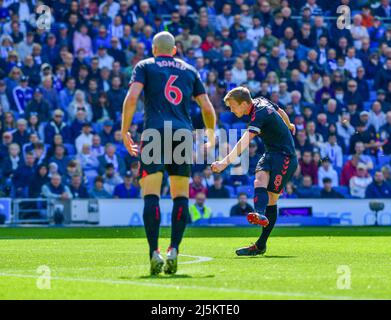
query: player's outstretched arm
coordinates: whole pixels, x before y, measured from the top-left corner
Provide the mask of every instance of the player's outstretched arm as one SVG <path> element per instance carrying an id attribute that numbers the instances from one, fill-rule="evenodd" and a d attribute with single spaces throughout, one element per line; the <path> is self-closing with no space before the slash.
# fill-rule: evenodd
<path id="1" fill-rule="evenodd" d="M 137 101 L 140 95 L 144 85 L 138 82 L 131 83 L 131 85 L 123 103 L 122 122 L 121 131 L 124 144 L 131 156 L 136 156 L 138 152 L 137 146 L 132 139 L 129 130 L 136 108 Z"/>
<path id="2" fill-rule="evenodd" d="M 215 134 L 216 116 L 214 108 L 209 99 L 208 95 L 206 94 L 202 94 L 195 97 L 196 103 L 200 106 L 204 123 L 206 128 L 206 132 L 210 146 L 214 146 L 215 144 Z"/>
<path id="3" fill-rule="evenodd" d="M 278 112 L 279 116 L 280 115 L 284 122 L 292 133 L 294 136 L 296 132 L 296 128 L 295 125 L 291 123 L 288 116 L 285 111 L 281 108 L 279 108 L 277 112 Z"/>
<path id="4" fill-rule="evenodd" d="M 213 172 L 219 172 L 223 171 L 223 170 L 237 159 L 243 152 L 243 151 L 247 149 L 250 143 L 250 142 L 257 134 L 249 131 L 247 130 L 232 150 L 225 158 L 219 161 L 212 163 L 211 167 Z"/>

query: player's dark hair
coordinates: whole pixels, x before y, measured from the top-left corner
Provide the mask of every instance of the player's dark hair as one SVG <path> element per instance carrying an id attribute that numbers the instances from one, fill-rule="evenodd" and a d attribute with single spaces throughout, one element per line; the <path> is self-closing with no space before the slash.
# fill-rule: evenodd
<path id="1" fill-rule="evenodd" d="M 231 99 L 235 100 L 238 104 L 242 104 L 240 103 L 245 102 L 251 103 L 252 100 L 250 92 L 247 88 L 240 86 L 229 91 L 224 98 L 224 101 L 227 105 L 227 101 Z"/>

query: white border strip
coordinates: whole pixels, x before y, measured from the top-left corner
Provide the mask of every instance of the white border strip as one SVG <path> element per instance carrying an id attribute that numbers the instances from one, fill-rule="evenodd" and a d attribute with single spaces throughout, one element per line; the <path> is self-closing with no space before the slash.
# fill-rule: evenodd
<path id="1" fill-rule="evenodd" d="M 51 277 L 52 280 L 55 280 L 71 282 L 92 283 L 115 284 L 131 285 L 136 286 L 152 287 L 176 289 L 176 290 L 181 289 L 202 290 L 216 292 L 240 293 L 256 295 L 257 296 L 263 296 L 265 295 L 281 297 L 303 298 L 316 299 L 341 300 L 374 300 L 374 298 L 370 298 L 360 297 L 360 298 L 348 296 L 340 296 L 328 295 L 313 293 L 289 292 L 267 291 L 249 290 L 234 288 L 227 288 L 223 287 L 219 288 L 213 287 L 189 285 L 185 285 L 165 284 L 153 282 L 145 282 L 126 280 L 104 279 L 78 278 L 68 277 Z M 29 278 L 37 279 L 38 275 L 15 274 L 0 273 L 0 277 Z"/>

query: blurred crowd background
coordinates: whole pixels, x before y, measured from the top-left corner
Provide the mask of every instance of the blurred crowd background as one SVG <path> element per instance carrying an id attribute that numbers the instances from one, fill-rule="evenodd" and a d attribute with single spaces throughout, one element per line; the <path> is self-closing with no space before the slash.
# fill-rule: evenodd
<path id="1" fill-rule="evenodd" d="M 166 29 L 176 37 L 177 56 L 195 67 L 199 72 L 218 116 L 218 130 L 244 129 L 248 119 L 238 119 L 225 107 L 222 99 L 227 91 L 239 85 L 247 86 L 254 97 L 265 96 L 283 107 L 297 128 L 295 139 L 300 166 L 282 196 L 288 198 L 391 198 L 391 6 L 389 0 L 374 1 L 284 0 L 172 0 L 136 1 L 132 0 L 80 1 L 59 0 L 53 1 L 0 0 L 0 194 L 16 198 L 43 197 L 60 199 L 81 198 L 140 198 L 138 178 L 138 159 L 130 157 L 123 146 L 120 131 L 121 109 L 133 68 L 141 60 L 151 56 L 152 37 L 158 32 Z M 208 165 L 194 165 L 189 195 L 202 205 L 206 198 L 242 197 L 242 210 L 247 196 L 251 197 L 255 166 L 264 150 L 261 139 L 254 139 L 249 148 L 250 168 L 248 175 L 235 174 L 235 166 L 221 175 L 213 175 Z M 143 128 L 143 102 L 141 98 L 131 129 L 132 137 L 138 142 Z M 35 9 L 44 4 L 51 8 L 51 18 L 44 22 L 51 28 L 38 29 L 36 23 L 39 16 Z M 350 9 L 351 19 L 345 18 L 345 28 L 337 28 L 338 5 L 347 5 Z M 192 107 L 193 128 L 203 128 L 200 111 L 195 102 Z M 166 176 L 161 195 L 168 198 L 169 180 Z"/>

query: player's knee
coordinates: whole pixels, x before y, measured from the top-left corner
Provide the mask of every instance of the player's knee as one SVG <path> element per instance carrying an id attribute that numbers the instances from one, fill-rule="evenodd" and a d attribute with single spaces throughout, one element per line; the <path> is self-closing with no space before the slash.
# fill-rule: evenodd
<path id="1" fill-rule="evenodd" d="M 262 175 L 256 175 L 254 182 L 254 187 L 256 188 L 261 187 L 265 187 L 265 188 L 267 187 L 267 183 L 266 179 L 263 178 Z"/>

